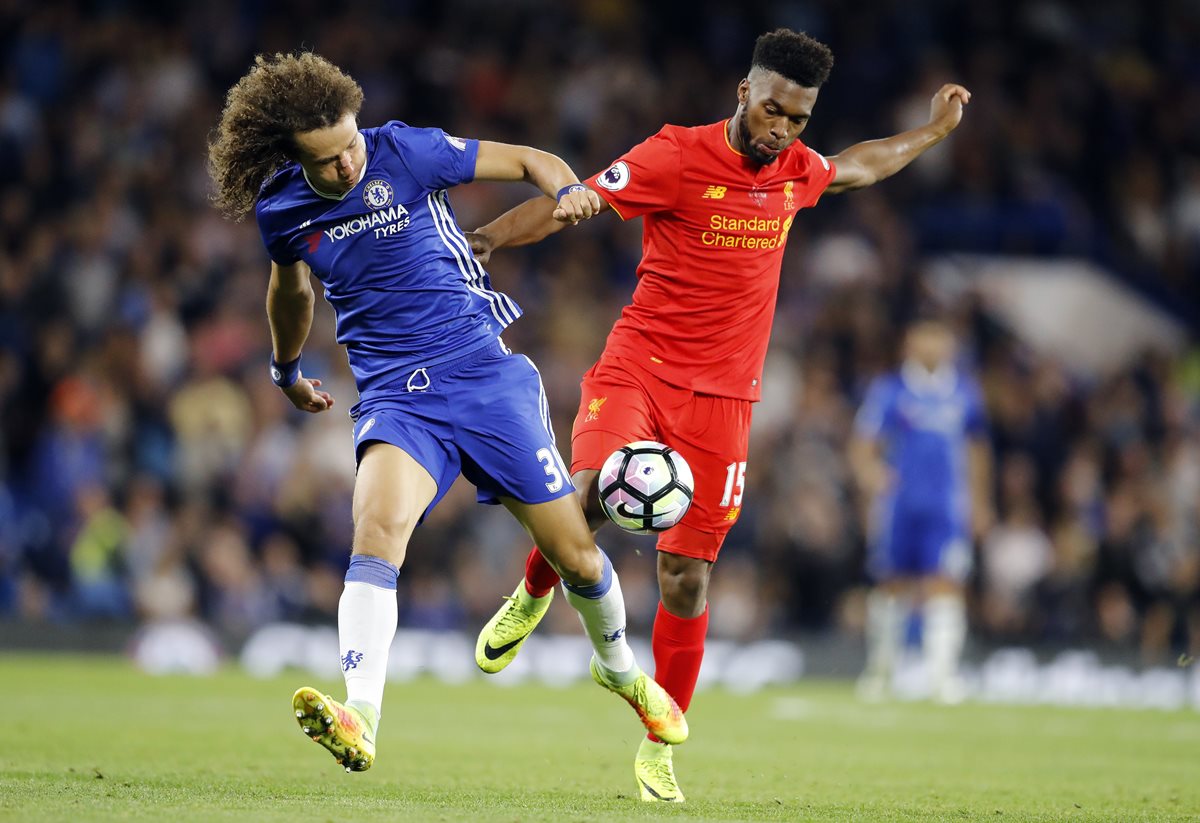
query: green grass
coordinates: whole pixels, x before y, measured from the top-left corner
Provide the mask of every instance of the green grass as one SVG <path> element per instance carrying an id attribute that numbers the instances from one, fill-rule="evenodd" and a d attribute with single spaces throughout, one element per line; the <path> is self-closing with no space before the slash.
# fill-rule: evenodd
<path id="1" fill-rule="evenodd" d="M 702 692 L 689 714 L 693 738 L 676 752 L 677 773 L 690 800 L 682 807 L 648 806 L 637 801 L 630 760 L 641 734 L 625 704 L 590 684 L 562 690 L 533 686 L 499 688 L 480 682 L 450 687 L 427 681 L 390 685 L 376 766 L 365 774 L 347 775 L 297 729 L 290 708 L 290 694 L 306 677 L 256 681 L 232 669 L 212 678 L 150 677 L 113 658 L 6 656 L 0 662 L 5 697 L 4 744 L 0 749 L 0 820 L 329 821 L 606 821 L 658 819 L 696 821 L 1100 821 L 1200 820 L 1200 714 L 966 705 L 947 710 L 922 704 L 859 705 L 844 684 L 813 683 L 747 696 Z M 341 684 L 314 683 L 338 693 Z"/>

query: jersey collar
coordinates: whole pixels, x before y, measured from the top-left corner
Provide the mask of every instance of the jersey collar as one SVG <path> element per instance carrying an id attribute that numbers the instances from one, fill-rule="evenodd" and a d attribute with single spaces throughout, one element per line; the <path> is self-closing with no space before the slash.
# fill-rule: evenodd
<path id="1" fill-rule="evenodd" d="M 955 367 L 951 364 L 944 364 L 931 373 L 920 364 L 910 360 L 904 362 L 901 367 L 901 377 L 907 388 L 917 394 L 928 394 L 944 396 L 948 396 L 954 391 L 957 374 Z"/>
<path id="2" fill-rule="evenodd" d="M 729 150 L 740 157 L 747 157 L 747 155 L 736 149 L 732 144 L 729 138 L 729 133 L 728 129 L 732 118 L 727 118 L 722 124 L 721 129 L 724 141 Z"/>

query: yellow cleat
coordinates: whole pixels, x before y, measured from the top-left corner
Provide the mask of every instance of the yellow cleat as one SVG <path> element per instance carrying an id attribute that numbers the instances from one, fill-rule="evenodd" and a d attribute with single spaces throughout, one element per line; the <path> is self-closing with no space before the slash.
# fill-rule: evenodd
<path id="1" fill-rule="evenodd" d="M 675 779 L 672 760 L 672 747 L 668 744 L 656 742 L 643 737 L 635 761 L 635 775 L 639 788 L 641 800 L 647 802 L 663 802 L 684 803 L 684 797 Z"/>
<path id="2" fill-rule="evenodd" d="M 590 664 L 590 671 L 595 682 L 626 700 L 637 712 L 645 728 L 660 740 L 672 744 L 682 744 L 688 737 L 688 725 L 683 713 L 674 700 L 657 682 L 640 670 L 636 678 L 626 685 L 619 685 L 609 682 L 603 675 L 594 656 Z"/>
<path id="3" fill-rule="evenodd" d="M 339 764 L 345 767 L 346 771 L 364 771 L 370 768 L 375 758 L 374 730 L 370 728 L 366 718 L 357 709 L 345 706 L 311 687 L 302 687 L 295 692 L 292 702 L 299 725 L 304 733 L 331 752 Z"/>
<path id="4" fill-rule="evenodd" d="M 528 594 L 523 579 L 512 595 L 505 598 L 506 602 L 484 627 L 478 636 L 475 656 L 478 667 L 486 673 L 496 673 L 502 670 L 514 659 L 528 637 L 540 622 L 553 599 L 553 589 L 546 596 L 534 599 Z"/>

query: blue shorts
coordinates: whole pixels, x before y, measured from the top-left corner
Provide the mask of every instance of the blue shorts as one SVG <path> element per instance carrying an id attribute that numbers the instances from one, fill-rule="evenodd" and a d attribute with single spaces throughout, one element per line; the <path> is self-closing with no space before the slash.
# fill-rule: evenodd
<path id="1" fill-rule="evenodd" d="M 877 502 L 872 518 L 869 554 L 867 562 L 869 575 L 877 581 L 906 577 L 944 576 L 962 582 L 969 575 L 972 565 L 971 545 L 964 518 L 950 504 L 940 509 L 914 510 L 897 504 L 894 500 L 884 499 Z"/>
<path id="2" fill-rule="evenodd" d="M 455 360 L 416 370 L 402 382 L 364 392 L 350 412 L 354 425 L 356 460 L 360 460 L 369 442 L 384 442 L 397 446 L 414 458 L 436 480 L 437 492 L 421 519 L 441 500 L 460 473 L 478 488 L 478 501 L 495 505 L 501 496 L 532 504 L 550 501 L 574 492 L 568 472 L 555 446 L 547 400 L 538 370 L 527 357 L 511 353 L 499 340 Z"/>

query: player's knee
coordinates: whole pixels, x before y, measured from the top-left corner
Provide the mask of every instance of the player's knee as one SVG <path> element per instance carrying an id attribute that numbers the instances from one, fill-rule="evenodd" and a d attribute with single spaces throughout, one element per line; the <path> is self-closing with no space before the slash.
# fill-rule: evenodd
<path id="1" fill-rule="evenodd" d="M 681 617 L 694 617 L 703 613 L 707 597 L 707 587 L 712 564 L 702 560 L 665 555 L 660 555 L 659 571 L 658 576 L 662 601 L 668 612 Z"/>
<path id="2" fill-rule="evenodd" d="M 543 553 L 564 581 L 571 585 L 580 586 L 592 585 L 600 581 L 603 575 L 603 558 L 596 546 L 590 542 L 586 544 L 559 546 L 549 555 L 543 547 Z"/>
<path id="3" fill-rule="evenodd" d="M 398 567 L 402 564 L 406 553 L 407 543 L 416 525 L 416 517 L 406 515 L 401 512 L 363 514 L 356 518 L 354 533 L 354 550 L 382 557 Z"/>

